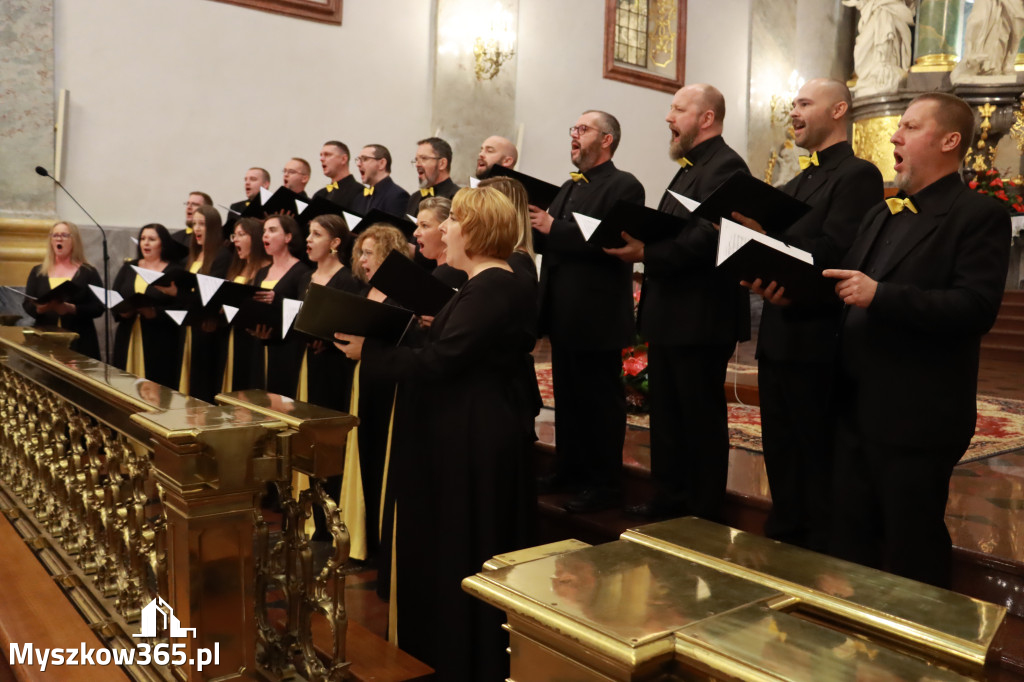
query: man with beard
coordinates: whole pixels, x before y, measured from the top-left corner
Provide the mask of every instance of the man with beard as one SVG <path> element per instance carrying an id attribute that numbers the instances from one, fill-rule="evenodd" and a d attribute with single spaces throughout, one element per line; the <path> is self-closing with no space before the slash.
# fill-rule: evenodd
<path id="1" fill-rule="evenodd" d="M 505 137 L 495 135 L 489 137 L 482 143 L 477 161 L 476 178 L 483 179 L 487 176 L 492 167 L 496 164 L 507 168 L 514 168 L 518 159 L 518 152 L 514 144 Z"/>
<path id="2" fill-rule="evenodd" d="M 747 291 L 715 269 L 715 257 L 718 234 L 714 224 L 694 218 L 675 239 L 646 244 L 623 233 L 626 246 L 605 251 L 629 263 L 644 262 L 644 281 L 637 322 L 641 335 L 649 344 L 648 365 L 651 429 L 651 471 L 658 493 L 650 502 L 626 508 L 628 512 L 648 519 L 689 514 L 719 521 L 726 490 L 729 450 L 727 408 L 724 386 L 728 363 L 737 342 L 750 339 L 749 297 Z M 667 119 L 671 135 L 669 155 L 680 167 L 668 189 L 700 203 L 733 173 L 750 173 L 743 159 L 721 138 L 726 105 L 722 93 L 708 84 L 695 84 L 681 88 L 674 96 Z M 658 210 L 685 218 L 690 213 L 667 191 Z"/>
<path id="3" fill-rule="evenodd" d="M 359 183 L 352 175 L 349 170 L 350 151 L 345 143 L 335 140 L 331 140 L 323 144 L 320 154 L 320 160 L 323 173 L 332 183 L 314 193 L 313 198 L 323 198 L 328 200 L 348 211 L 353 211 L 356 200 L 362 196 L 362 188 Z"/>
<path id="4" fill-rule="evenodd" d="M 774 284 L 757 281 L 748 284 L 765 298 L 757 343 L 758 377 L 764 457 L 773 505 L 765 527 L 767 537 L 821 551 L 826 550 L 830 524 L 834 421 L 833 366 L 841 307 L 838 303 L 812 309 L 795 301 L 791 306 Z M 779 236 L 784 242 L 811 253 L 815 264 L 825 268 L 837 266 L 854 240 L 863 215 L 883 198 L 882 176 L 874 164 L 856 157 L 847 139 L 848 118 L 852 99 L 846 84 L 830 79 L 814 79 L 801 86 L 790 113 L 796 144 L 812 154 L 801 158 L 802 171 L 781 189 L 811 206 L 811 210 Z M 755 222 L 734 213 L 735 218 L 752 229 L 762 230 Z"/>
<path id="5" fill-rule="evenodd" d="M 621 350 L 634 342 L 634 332 L 631 266 L 587 243 L 573 217 L 573 212 L 602 219 L 619 199 L 640 205 L 644 204 L 644 188 L 632 174 L 617 169 L 611 159 L 622 137 L 618 121 L 607 112 L 588 110 L 570 127 L 572 163 L 579 169 L 561 188 L 547 212 L 530 205 L 531 226 L 536 230 L 535 247 L 543 255 L 540 282 L 540 332 L 549 336 L 552 350 L 552 376 L 556 410 L 556 446 L 560 468 L 547 488 L 583 486 L 583 490 L 565 504 L 566 511 L 583 513 L 619 505 L 625 424 L 625 398 L 621 378 Z"/>
<path id="6" fill-rule="evenodd" d="M 355 212 L 365 216 L 371 209 L 379 209 L 401 218 L 409 199 L 409 193 L 396 184 L 390 176 L 392 160 L 389 150 L 382 145 L 372 144 L 364 147 L 357 158 L 357 165 L 364 187 L 354 204 Z"/>
<path id="7" fill-rule="evenodd" d="M 846 306 L 840 339 L 839 422 L 836 453 L 836 517 L 832 548 L 837 556 L 939 586 L 949 587 L 952 546 L 944 520 L 951 474 L 975 432 L 977 381 L 981 337 L 992 327 L 1000 307 L 1008 265 L 1010 220 L 1005 207 L 966 188 L 957 171 L 974 134 L 974 115 L 968 103 L 948 93 L 927 93 L 912 100 L 892 137 L 899 196 L 875 204 L 866 215 L 841 270 L 826 270 L 823 275 L 837 279 L 836 292 Z"/>
<path id="8" fill-rule="evenodd" d="M 451 199 L 460 188 L 450 178 L 450 168 L 453 155 L 451 146 L 445 140 L 435 137 L 419 140 L 415 157 L 412 162 L 416 167 L 420 190 L 412 193 L 407 204 L 405 213 L 412 216 L 417 216 L 420 201 L 429 196 L 441 196 Z"/>

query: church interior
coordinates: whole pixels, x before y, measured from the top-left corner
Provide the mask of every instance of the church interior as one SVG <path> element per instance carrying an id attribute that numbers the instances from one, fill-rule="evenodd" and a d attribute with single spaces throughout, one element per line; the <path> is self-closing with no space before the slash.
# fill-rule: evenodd
<path id="1" fill-rule="evenodd" d="M 850 86 L 849 140 L 856 156 L 877 166 L 888 198 L 898 193 L 891 141 L 910 102 L 924 92 L 950 92 L 969 104 L 977 126 L 961 170 L 967 186 L 1000 202 L 1010 214 L 1009 262 L 998 316 L 981 340 L 975 435 L 951 476 L 944 520 L 954 547 L 949 591 L 770 539 L 765 530 L 773 505 L 763 454 L 757 350 L 763 297 L 749 293 L 752 338 L 735 344 L 723 387 L 729 414 L 728 480 L 719 525 L 696 517 L 641 519 L 625 510 L 654 496 L 646 341 L 623 350 L 622 380 L 627 406 L 619 505 L 572 513 L 568 491 L 543 490 L 534 497 L 535 543 L 486 560 L 460 587 L 488 615 L 471 626 L 496 629 L 509 647 L 510 680 L 1024 680 L 1024 5 L 1018 0 L 447 0 L 0 0 L 5 19 L 0 51 L 0 407 L 0 586 L 0 680 L 146 679 L 472 680 L 435 669 L 406 650 L 393 626 L 399 598 L 386 598 L 391 565 L 349 543 L 357 535 L 336 522 L 327 542 L 312 542 L 311 508 L 338 509 L 315 480 L 352 473 L 344 458 L 360 421 L 351 414 L 262 391 L 223 392 L 212 404 L 67 349 L 74 336 L 59 328 L 35 328 L 21 309 L 26 279 L 48 251 L 51 227 L 60 219 L 78 224 L 87 260 L 101 271 L 108 250 L 110 276 L 134 255 L 143 224 L 183 230 L 186 197 L 206 192 L 220 214 L 247 195 L 242 180 L 248 169 L 269 168 L 272 192 L 290 159 L 312 161 L 309 194 L 328 183 L 316 161 L 325 140 L 343 140 L 353 152 L 375 143 L 391 149 L 393 181 L 416 196 L 419 141 L 439 136 L 452 145 L 451 180 L 474 187 L 480 142 L 497 134 L 516 144 L 518 172 L 560 185 L 574 169 L 565 132 L 584 111 L 608 111 L 622 124 L 614 165 L 634 175 L 653 209 L 681 165 L 667 155 L 672 94 L 686 84 L 711 83 L 725 98 L 721 136 L 759 179 L 780 188 L 802 172 L 790 111 L 807 81 L 830 78 Z M 151 637 L 151 644 L 183 643 L 181 662 L 38 669 L 14 646 L 132 649 L 142 613 L 156 596 L 173 607 L 175 620 L 199 634 Z M 539 477 L 559 470 L 551 340 L 540 337 L 532 353 L 541 402 L 529 463 Z M 636 302 L 646 273 L 642 262 L 632 268 Z M 203 669 L 201 652 L 216 646 L 219 660 Z M 276 481 L 280 500 L 266 505 L 268 481 Z M 101 346 L 107 332 L 106 314 L 96 322 Z"/>

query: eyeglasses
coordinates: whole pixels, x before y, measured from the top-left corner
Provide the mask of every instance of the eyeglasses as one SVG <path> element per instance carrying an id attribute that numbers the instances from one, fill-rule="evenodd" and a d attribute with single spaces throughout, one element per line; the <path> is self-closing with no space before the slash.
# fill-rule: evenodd
<path id="1" fill-rule="evenodd" d="M 65 233 L 51 233 L 51 239 L 58 240 L 72 240 L 72 235 Z"/>
<path id="2" fill-rule="evenodd" d="M 373 160 L 381 160 L 380 158 L 372 156 L 358 156 L 356 158 L 357 162 L 366 163 Z"/>
<path id="3" fill-rule="evenodd" d="M 303 171 L 286 168 L 282 170 L 283 175 L 287 175 L 285 176 L 296 174 L 304 175 L 306 173 Z"/>
<path id="4" fill-rule="evenodd" d="M 184 206 L 193 208 L 197 208 L 205 204 L 201 202 L 193 202 L 189 201 L 183 203 Z"/>
<path id="5" fill-rule="evenodd" d="M 440 157 L 417 156 L 410 162 L 413 166 L 419 164 L 421 165 L 425 163 L 430 160 L 438 160 L 442 157 Z"/>
<path id="6" fill-rule="evenodd" d="M 586 125 L 576 125 L 569 128 L 570 137 L 581 137 L 591 130 L 595 130 L 601 135 L 605 135 L 612 134 Z"/>

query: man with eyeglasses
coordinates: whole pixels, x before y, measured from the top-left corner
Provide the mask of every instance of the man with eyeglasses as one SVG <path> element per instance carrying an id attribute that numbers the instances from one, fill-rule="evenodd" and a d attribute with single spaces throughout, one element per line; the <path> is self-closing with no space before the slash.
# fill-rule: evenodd
<path id="1" fill-rule="evenodd" d="M 320 161 L 324 175 L 331 180 L 330 184 L 314 193 L 313 198 L 321 198 L 326 199 L 348 211 L 355 211 L 355 202 L 362 194 L 362 187 L 349 170 L 350 151 L 347 145 L 337 140 L 331 140 L 323 144 L 320 154 Z"/>
<path id="2" fill-rule="evenodd" d="M 194 191 L 189 193 L 185 206 L 185 228 L 177 231 L 172 234 L 172 238 L 185 246 L 189 245 L 190 240 L 193 229 L 193 214 L 198 207 L 205 205 L 212 206 L 213 204 L 212 198 L 204 192 L 198 191 Z"/>
<path id="3" fill-rule="evenodd" d="M 498 165 L 507 168 L 514 168 L 518 159 L 518 151 L 515 145 L 507 138 L 497 135 L 493 135 L 484 140 L 481 146 L 477 161 L 476 172 L 476 179 L 485 179 L 494 165 Z"/>
<path id="4" fill-rule="evenodd" d="M 540 281 L 540 331 L 551 339 L 552 376 L 556 410 L 556 440 L 558 471 L 541 485 L 549 491 L 583 488 L 563 506 L 570 513 L 585 513 L 618 506 L 621 495 L 621 476 L 626 414 L 625 394 L 621 381 L 621 351 L 634 342 L 632 266 L 588 244 L 573 216 L 573 212 L 602 220 L 618 200 L 643 205 L 645 198 L 643 186 L 632 174 L 617 169 L 611 160 L 622 134 L 616 117 L 601 111 L 587 110 L 570 129 L 570 160 L 577 169 L 562 187 L 547 212 L 530 205 L 530 218 L 537 252 L 543 254 Z"/>
<path id="5" fill-rule="evenodd" d="M 364 187 L 354 203 L 355 212 L 365 216 L 370 210 L 379 209 L 396 216 L 403 217 L 403 213 L 409 201 L 409 193 L 395 183 L 391 176 L 392 157 L 388 149 L 381 144 L 371 144 L 364 147 L 356 159 L 359 172 Z"/>
<path id="6" fill-rule="evenodd" d="M 305 191 L 305 188 L 310 178 L 311 172 L 310 164 L 306 160 L 297 157 L 293 157 L 286 162 L 282 171 L 282 185 L 296 194 L 297 198 L 308 203 L 309 198 Z"/>
<path id="7" fill-rule="evenodd" d="M 460 188 L 450 179 L 450 170 L 453 154 L 449 143 L 437 136 L 419 140 L 415 157 L 411 162 L 416 168 L 419 184 L 419 192 L 412 192 L 407 204 L 405 213 L 412 216 L 417 216 L 419 203 L 428 196 L 441 196 L 451 199 Z"/>
<path id="8" fill-rule="evenodd" d="M 647 343 L 651 417 L 651 470 L 657 493 L 650 501 L 626 508 L 627 512 L 650 520 L 692 514 L 719 522 L 726 492 L 729 457 L 728 416 L 724 387 L 729 360 L 738 341 L 750 339 L 750 298 L 747 290 L 715 269 L 718 232 L 709 221 L 694 219 L 676 238 L 646 244 L 624 234 L 625 247 L 606 250 L 627 262 L 644 262 L 644 281 L 638 312 L 638 328 Z M 681 88 L 673 98 L 666 120 L 670 131 L 669 156 L 679 167 L 667 189 L 701 203 L 733 173 L 750 174 L 746 163 L 722 138 L 726 102 L 721 92 L 708 84 L 694 84 Z M 685 218 L 691 214 L 680 202 L 666 191 L 658 207 L 660 211 Z"/>

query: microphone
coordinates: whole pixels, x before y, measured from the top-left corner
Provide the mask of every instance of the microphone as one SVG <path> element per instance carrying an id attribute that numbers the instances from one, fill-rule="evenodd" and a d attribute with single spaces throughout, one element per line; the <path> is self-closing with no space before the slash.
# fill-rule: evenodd
<path id="1" fill-rule="evenodd" d="M 64 186 L 42 166 L 35 166 L 35 172 L 40 176 L 50 178 L 85 214 L 100 231 L 102 240 L 103 256 L 103 271 L 104 305 L 109 313 L 109 260 L 107 234 L 104 229 Z M 105 362 L 109 364 L 111 360 L 110 347 L 110 329 L 109 319 L 105 319 L 104 329 Z"/>

